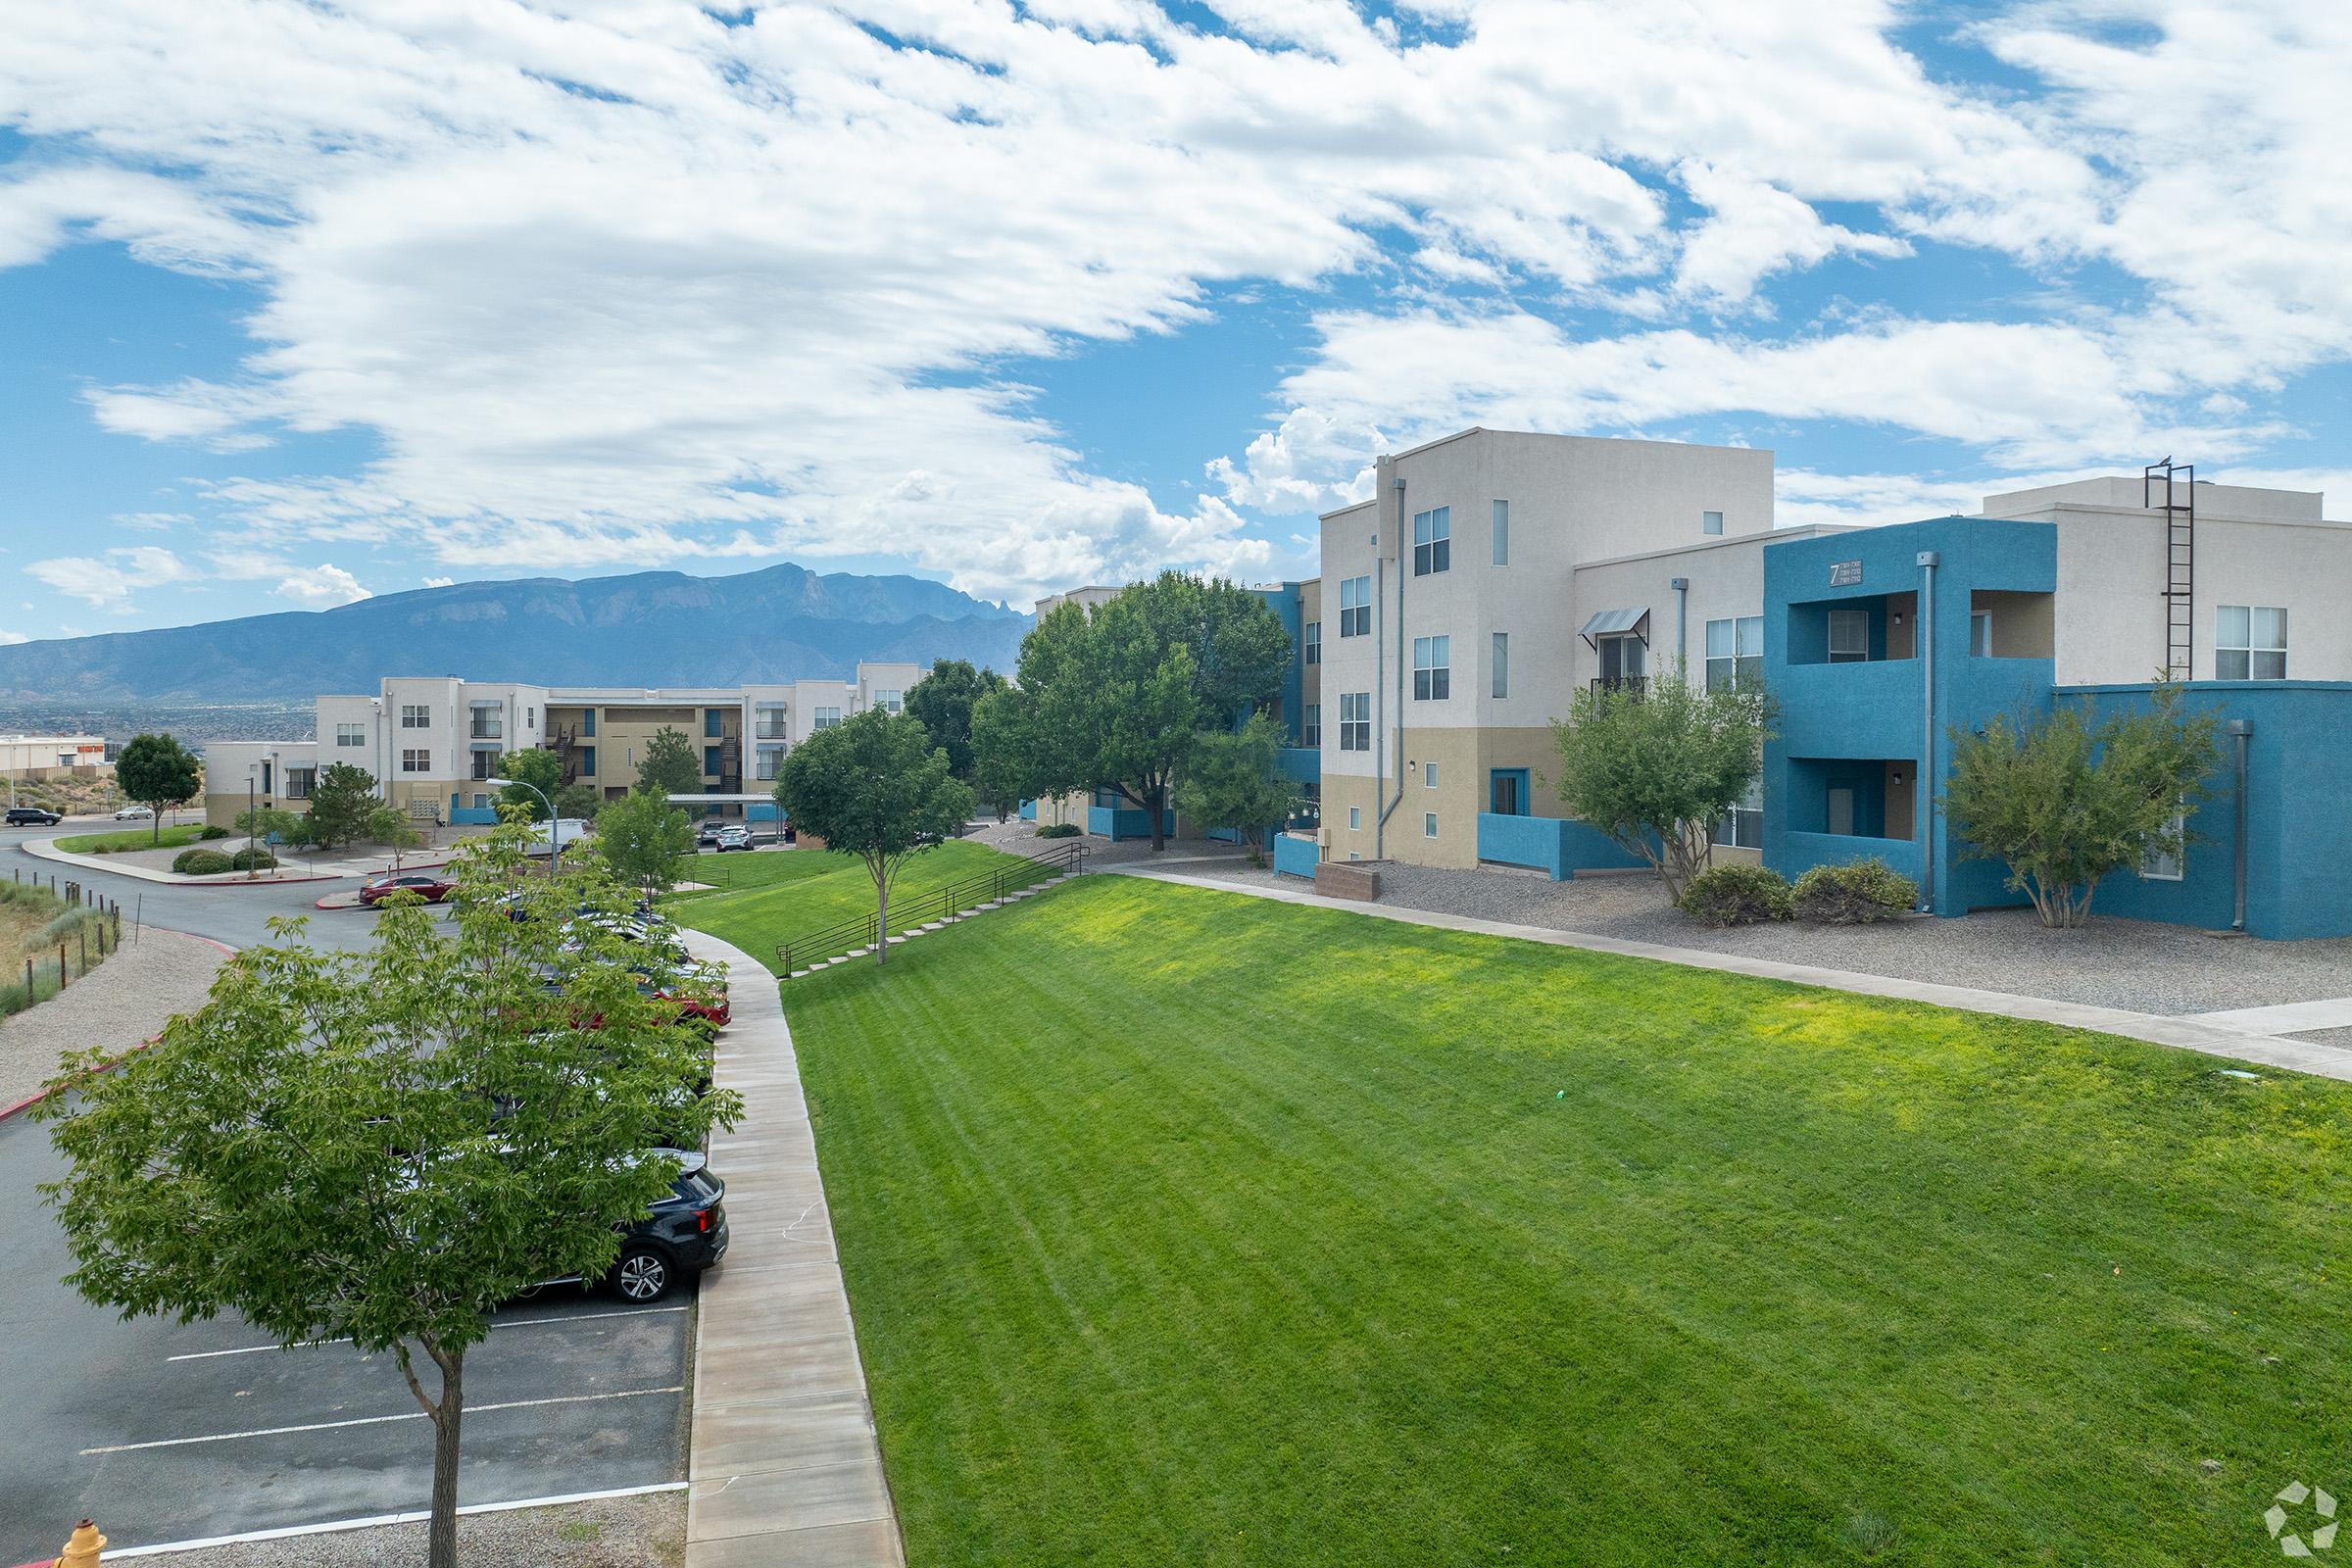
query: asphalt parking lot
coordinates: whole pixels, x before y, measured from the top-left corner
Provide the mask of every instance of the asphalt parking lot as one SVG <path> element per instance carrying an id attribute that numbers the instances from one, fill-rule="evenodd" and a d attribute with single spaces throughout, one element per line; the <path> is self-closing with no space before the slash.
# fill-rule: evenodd
<path id="1" fill-rule="evenodd" d="M 148 1318 L 126 1322 L 84 1302 L 61 1282 L 72 1265 L 62 1235 L 34 1189 L 63 1172 L 44 1126 L 18 1115 L 0 1124 L 0 1565 L 48 1560 L 79 1517 L 98 1517 L 117 1550 L 422 1508 L 429 1499 L 432 1430 L 390 1356 L 365 1358 L 341 1343 L 281 1351 L 238 1319 L 181 1325 Z M 650 1307 L 560 1286 L 506 1310 L 467 1359 L 462 1505 L 644 1487 L 682 1481 L 693 1288 Z M 358 948 L 373 943 L 374 918 L 310 910 L 320 887 L 176 889 L 96 873 L 84 878 L 130 909 L 143 892 L 148 921 L 241 946 L 266 940 L 270 914 L 311 913 L 310 940 Z M 45 865 L 16 853 L 13 832 L 0 841 L 0 860 Z"/>

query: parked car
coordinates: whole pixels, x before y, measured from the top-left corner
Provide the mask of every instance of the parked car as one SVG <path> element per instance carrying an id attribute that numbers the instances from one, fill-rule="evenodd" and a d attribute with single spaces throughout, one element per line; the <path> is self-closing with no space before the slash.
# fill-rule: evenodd
<path id="1" fill-rule="evenodd" d="M 411 871 L 381 874 L 364 883 L 359 894 L 361 904 L 371 908 L 386 898 L 398 892 L 412 893 L 426 904 L 436 904 L 445 901 L 455 889 L 455 884 L 437 873 L 428 871 Z"/>
<path id="2" fill-rule="evenodd" d="M 720 829 L 716 839 L 716 850 L 721 853 L 732 851 L 751 851 L 755 848 L 750 829 L 740 825 L 728 825 Z"/>
<path id="3" fill-rule="evenodd" d="M 63 819 L 59 812 L 35 807 L 19 807 L 9 808 L 6 813 L 6 825 L 11 826 L 42 825 L 47 826 L 59 825 Z"/>
<path id="4" fill-rule="evenodd" d="M 629 1228 L 607 1284 L 632 1303 L 649 1303 L 668 1294 L 684 1278 L 719 1266 L 730 1242 L 723 1204 L 725 1183 L 710 1170 L 705 1155 L 679 1151 L 660 1151 L 677 1155 L 683 1163 L 668 1198 L 654 1204 L 650 1215 Z"/>
<path id="5" fill-rule="evenodd" d="M 145 805 L 133 804 L 118 809 L 113 814 L 113 819 L 120 821 L 142 821 L 151 820 L 155 813 L 151 808 Z"/>
<path id="6" fill-rule="evenodd" d="M 715 847 L 718 843 L 725 824 L 715 819 L 706 819 L 697 826 L 696 841 L 698 848 Z"/>

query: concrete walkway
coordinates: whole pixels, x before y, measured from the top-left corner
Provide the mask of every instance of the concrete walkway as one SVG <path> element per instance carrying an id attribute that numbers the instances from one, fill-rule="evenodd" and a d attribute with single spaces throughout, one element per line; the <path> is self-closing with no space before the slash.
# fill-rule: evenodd
<path id="1" fill-rule="evenodd" d="M 1248 885 L 1141 866 L 1113 865 L 1102 871 L 1431 927 L 1496 935 L 1560 947 L 1657 960 L 1682 965 L 2090 1030 L 2269 1066 L 2352 1082 L 2352 1051 L 2190 1017 L 2166 1016 L 1690 949 L 1325 897 L 1302 891 Z M 2300 1022 L 2302 1030 L 2323 1026 Z"/>
<path id="2" fill-rule="evenodd" d="M 2338 998 L 2208 1012 L 2191 1015 L 2193 1021 L 2235 1033 L 2254 1034 L 2290 1034 L 2337 1029 L 2352 1026 L 2352 998 Z"/>
<path id="3" fill-rule="evenodd" d="M 724 1265 L 701 1286 L 695 1357 L 685 1568 L 904 1567 L 904 1553 L 885 1477 L 789 1030 L 773 977 L 748 955 L 702 932 L 680 932 L 694 957 L 730 965 L 732 1020 L 718 1042 L 715 1081 L 745 1097 L 745 1120 L 733 1131 L 712 1136 L 710 1166 L 726 1183 L 731 1244 Z"/>

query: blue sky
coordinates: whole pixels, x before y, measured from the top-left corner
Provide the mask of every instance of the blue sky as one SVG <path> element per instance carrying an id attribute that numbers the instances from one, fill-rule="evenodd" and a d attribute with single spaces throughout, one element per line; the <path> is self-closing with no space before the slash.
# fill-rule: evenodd
<path id="1" fill-rule="evenodd" d="M 330 605 L 457 578 L 766 565 L 922 572 L 998 599 L 1187 564 L 1256 578 L 1300 572 L 1314 514 L 1361 493 L 1372 456 L 1470 423 L 1772 446 L 1782 521 L 1883 521 L 1974 506 L 1984 491 L 2183 456 L 2209 477 L 2344 490 L 2352 411 L 2352 284 L 2339 261 L 2352 196 L 2340 172 L 2352 26 L 2333 7 L 2116 0 L 1957 7 L 1702 0 L 1682 4 L 1437 3 L 867 0 L 702 12 L 664 0 L 564 11 L 491 0 L 416 29 L 407 10 L 234 0 L 205 10 L 125 3 L 34 11 L 0 65 L 0 638 L 45 638 Z"/>

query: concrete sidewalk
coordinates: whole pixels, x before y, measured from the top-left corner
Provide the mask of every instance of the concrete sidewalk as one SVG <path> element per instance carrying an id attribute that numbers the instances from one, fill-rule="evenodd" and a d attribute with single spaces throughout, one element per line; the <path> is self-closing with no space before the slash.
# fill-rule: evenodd
<path id="1" fill-rule="evenodd" d="M 1700 968 L 2089 1030 L 2268 1066 L 2352 1082 L 2352 1050 L 2229 1027 L 2191 1017 L 2167 1016 L 1705 951 L 1326 897 L 1302 891 L 1254 886 L 1141 866 L 1114 865 L 1102 871 L 1438 928 L 1491 934 L 1553 946 L 1650 959 Z"/>
<path id="2" fill-rule="evenodd" d="M 793 1048 L 774 978 L 748 955 L 702 932 L 680 932 L 694 956 L 730 965 L 732 1020 L 718 1043 L 715 1081 L 745 1097 L 745 1121 L 710 1141 L 710 1167 L 726 1181 L 731 1246 L 724 1265 L 701 1285 L 693 1388 L 686 1568 L 904 1567 L 904 1552 L 884 1473 Z"/>

